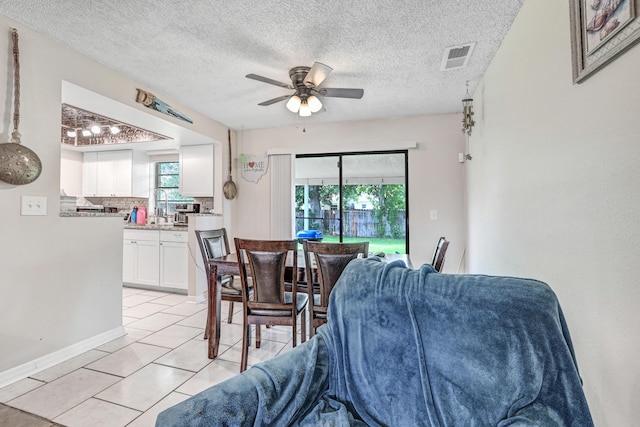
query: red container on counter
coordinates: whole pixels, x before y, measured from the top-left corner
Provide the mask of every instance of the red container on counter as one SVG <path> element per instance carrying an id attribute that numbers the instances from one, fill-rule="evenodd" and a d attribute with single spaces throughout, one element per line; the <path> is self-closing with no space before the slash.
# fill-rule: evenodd
<path id="1" fill-rule="evenodd" d="M 139 206 L 137 210 L 136 223 L 138 224 L 142 224 L 142 225 L 146 224 L 146 208 L 142 206 Z"/>

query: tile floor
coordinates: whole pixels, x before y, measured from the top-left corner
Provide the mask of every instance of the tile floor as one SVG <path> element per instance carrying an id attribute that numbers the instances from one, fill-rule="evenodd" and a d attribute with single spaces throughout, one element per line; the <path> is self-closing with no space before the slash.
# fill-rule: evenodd
<path id="1" fill-rule="evenodd" d="M 0 422 L 0 426 L 33 425 L 43 426 L 60 425 L 69 427 L 104 426 L 112 427 L 125 426 L 133 427 L 154 426 L 158 412 L 238 373 L 241 354 L 242 330 L 241 304 L 235 304 L 233 324 L 226 324 L 229 303 L 223 302 L 219 356 L 214 360 L 207 359 L 207 341 L 202 339 L 206 318 L 206 305 L 190 303 L 184 295 L 130 288 L 123 288 L 123 322 L 127 335 L 0 389 Z M 249 366 L 291 349 L 292 344 L 290 327 L 276 326 L 269 329 L 262 328 L 262 348 L 250 347 L 248 361 Z M 21 415 L 30 417 L 20 411 L 35 415 L 38 425 L 25 420 L 23 425 L 17 421 Z"/>

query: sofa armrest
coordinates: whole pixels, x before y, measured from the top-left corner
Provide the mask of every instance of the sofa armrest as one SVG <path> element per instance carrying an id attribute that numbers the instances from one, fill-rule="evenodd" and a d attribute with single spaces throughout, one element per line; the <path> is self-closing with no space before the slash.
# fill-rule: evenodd
<path id="1" fill-rule="evenodd" d="M 213 386 L 162 412 L 157 416 L 156 427 L 180 426 L 193 426 L 232 425 L 236 426 L 289 425 L 312 409 L 320 396 L 328 387 L 329 358 L 325 342 L 319 335 L 312 339 L 279 356 L 254 366 L 250 369 L 217 385 Z"/>

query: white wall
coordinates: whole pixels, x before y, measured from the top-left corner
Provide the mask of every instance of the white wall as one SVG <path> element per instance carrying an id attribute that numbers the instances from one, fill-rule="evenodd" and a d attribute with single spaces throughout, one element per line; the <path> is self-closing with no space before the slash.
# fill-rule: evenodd
<path id="1" fill-rule="evenodd" d="M 23 144 L 35 151 L 43 164 L 42 174 L 34 183 L 23 186 L 0 185 L 0 209 L 2 213 L 0 259 L 0 387 L 53 360 L 67 349 L 78 350 L 78 344 L 109 333 L 121 331 L 122 232 L 122 218 L 63 218 L 59 216 L 60 171 L 61 160 L 60 123 L 61 86 L 63 80 L 91 90 L 146 113 L 157 114 L 135 102 L 136 87 L 152 91 L 195 120 L 191 130 L 218 141 L 226 141 L 227 128 L 216 122 L 100 65 L 5 18 L 0 16 L 0 46 L 10 47 L 10 27 L 17 28 L 20 36 L 21 82 L 20 128 Z M 20 216 L 20 202 L 22 195 L 43 196 L 48 199 L 46 216 Z M 7 141 L 12 128 L 12 101 L 0 103 L 0 141 Z M 0 61 L 0 87 L 11 91 L 12 61 Z M 181 121 L 162 115 L 165 120 L 173 121 L 178 126 L 185 125 Z"/>
<path id="2" fill-rule="evenodd" d="M 638 270 L 640 255 L 640 122 L 638 115 L 640 108 L 640 45 L 635 47 L 581 84 L 572 84 L 568 3 L 551 0 L 527 0 L 474 95 L 477 125 L 470 140 L 473 161 L 467 163 L 468 209 L 468 267 L 471 272 L 532 277 L 548 282 L 558 295 L 569 324 L 586 393 L 596 426 L 635 426 L 640 416 L 638 393 L 640 389 L 640 283 Z"/>
<path id="3" fill-rule="evenodd" d="M 439 236 L 446 236 L 451 242 L 447 255 L 444 272 L 453 272 L 457 270 L 464 248 L 463 165 L 458 162 L 458 153 L 462 151 L 464 139 L 460 130 L 460 115 L 441 115 L 346 123 L 314 124 L 310 119 L 304 132 L 299 128 L 293 127 L 245 131 L 237 150 L 246 154 L 263 155 L 269 150 L 281 152 L 310 153 L 385 150 L 393 150 L 407 143 L 417 143 L 417 148 L 409 150 L 409 187 L 410 255 L 415 267 L 430 261 Z M 248 238 L 269 238 L 270 224 L 270 185 L 271 164 L 267 173 L 256 185 L 237 176 L 238 194 L 234 207 L 232 236 Z M 432 209 L 438 210 L 438 220 L 429 220 L 429 214 Z"/>

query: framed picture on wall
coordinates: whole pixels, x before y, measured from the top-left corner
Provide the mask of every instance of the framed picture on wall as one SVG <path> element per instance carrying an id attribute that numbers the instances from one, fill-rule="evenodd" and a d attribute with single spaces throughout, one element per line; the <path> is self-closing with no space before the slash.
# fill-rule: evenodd
<path id="1" fill-rule="evenodd" d="M 633 45 L 640 41 L 640 19 L 638 19 L 638 11 L 640 7 L 640 0 L 570 0 L 571 14 L 571 36 L 573 71 L 573 83 L 580 83 L 624 52 Z"/>

